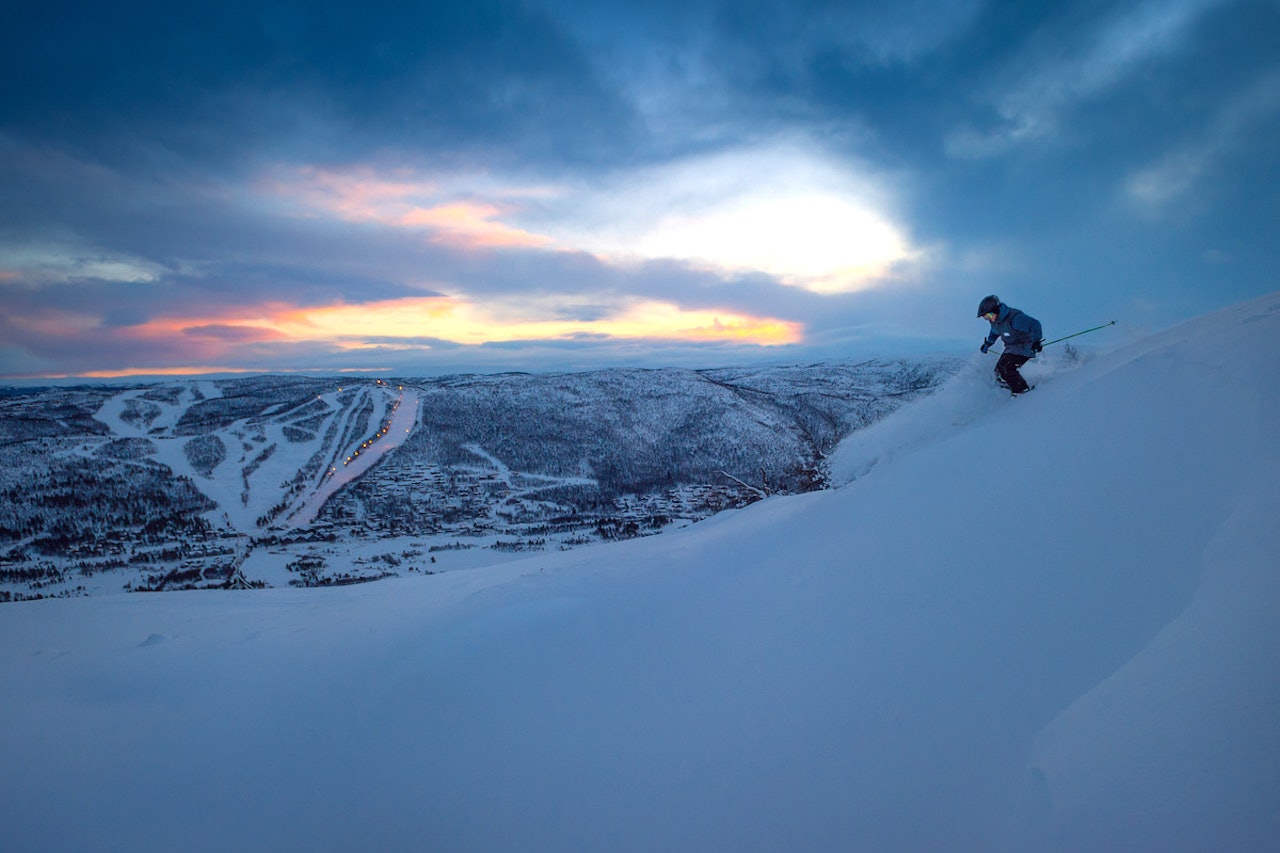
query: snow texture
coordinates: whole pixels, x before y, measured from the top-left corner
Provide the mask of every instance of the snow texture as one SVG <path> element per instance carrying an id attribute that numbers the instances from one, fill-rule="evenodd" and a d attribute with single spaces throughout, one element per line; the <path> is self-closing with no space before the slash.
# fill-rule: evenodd
<path id="1" fill-rule="evenodd" d="M 1280 528 L 1280 293 L 1217 313 L 1074 366 L 1045 362 L 1034 393 L 1014 400 L 987 387 L 983 360 L 939 393 L 852 437 L 833 461 L 847 484 L 838 489 L 764 501 L 674 533 L 457 572 L 356 587 L 139 595 L 24 602 L 0 607 L 0 848 L 8 850 L 509 850 L 1268 851 L 1280 837 Z"/>

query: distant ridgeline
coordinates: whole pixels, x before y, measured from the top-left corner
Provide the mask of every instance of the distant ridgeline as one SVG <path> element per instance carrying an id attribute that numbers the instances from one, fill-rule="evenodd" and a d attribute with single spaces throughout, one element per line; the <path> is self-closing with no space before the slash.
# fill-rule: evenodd
<path id="1" fill-rule="evenodd" d="M 954 359 L 928 359 L 709 370 L 613 370 L 568 374 L 467 375 L 433 379 L 361 380 L 264 376 L 226 380 L 188 380 L 149 385 L 34 389 L 0 396 L 0 600 L 110 592 L 255 585 L 282 582 L 247 577 L 246 557 L 256 549 L 271 549 L 288 569 L 284 582 L 301 585 L 356 582 L 406 571 L 438 571 L 446 553 L 488 548 L 496 555 L 640 535 L 695 521 L 764 496 L 823 488 L 825 459 L 842 438 L 939 385 L 960 367 Z M 386 543 L 386 554 L 344 560 L 357 543 Z M 366 453 L 359 473 L 347 466 Z M 390 435 L 394 418 L 405 429 Z"/>

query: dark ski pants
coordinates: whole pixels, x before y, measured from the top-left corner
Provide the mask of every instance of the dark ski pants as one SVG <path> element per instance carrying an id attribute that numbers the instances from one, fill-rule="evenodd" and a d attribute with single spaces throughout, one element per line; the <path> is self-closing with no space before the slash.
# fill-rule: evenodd
<path id="1" fill-rule="evenodd" d="M 1026 392 L 1029 388 L 1028 384 L 1019 372 L 1019 368 L 1029 360 L 1028 356 L 1017 355 L 1009 353 L 1002 353 L 995 367 L 995 371 L 1001 382 L 1009 388 L 1012 393 L 1019 394 Z"/>

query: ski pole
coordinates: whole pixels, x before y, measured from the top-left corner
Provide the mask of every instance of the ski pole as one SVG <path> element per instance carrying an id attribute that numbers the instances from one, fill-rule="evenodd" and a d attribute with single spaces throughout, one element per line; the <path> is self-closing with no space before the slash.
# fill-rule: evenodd
<path id="1" fill-rule="evenodd" d="M 1108 323 L 1065 336 L 1051 341 L 1045 342 L 1041 344 L 1041 349 L 1050 345 L 1111 326 L 1116 325 L 1117 321 L 1112 320 Z M 988 350 L 993 353 L 996 351 Z"/>
<path id="2" fill-rule="evenodd" d="M 1117 321 L 1114 320 L 1108 323 L 1088 329 L 1050 341 L 1041 344 L 1041 348 L 1072 338 L 1115 325 Z"/>

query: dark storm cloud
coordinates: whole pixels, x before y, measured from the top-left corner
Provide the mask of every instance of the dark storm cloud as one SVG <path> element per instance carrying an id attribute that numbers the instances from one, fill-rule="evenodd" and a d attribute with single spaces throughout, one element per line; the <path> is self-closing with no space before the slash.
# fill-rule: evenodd
<path id="1" fill-rule="evenodd" d="M 323 158 L 395 147 L 465 156 L 474 145 L 499 158 L 516 154 L 571 158 L 603 150 L 602 139 L 635 127 L 626 105 L 593 81 L 579 53 L 543 16 L 522 4 L 500 0 L 457 2 L 149 2 L 137 0 L 109 4 L 54 1 L 11 8 L 0 34 L 0 76 L 7 82 L 0 108 L 0 127 L 115 161 L 151 154 L 157 146 L 197 160 L 248 155 L 275 144 Z"/>

